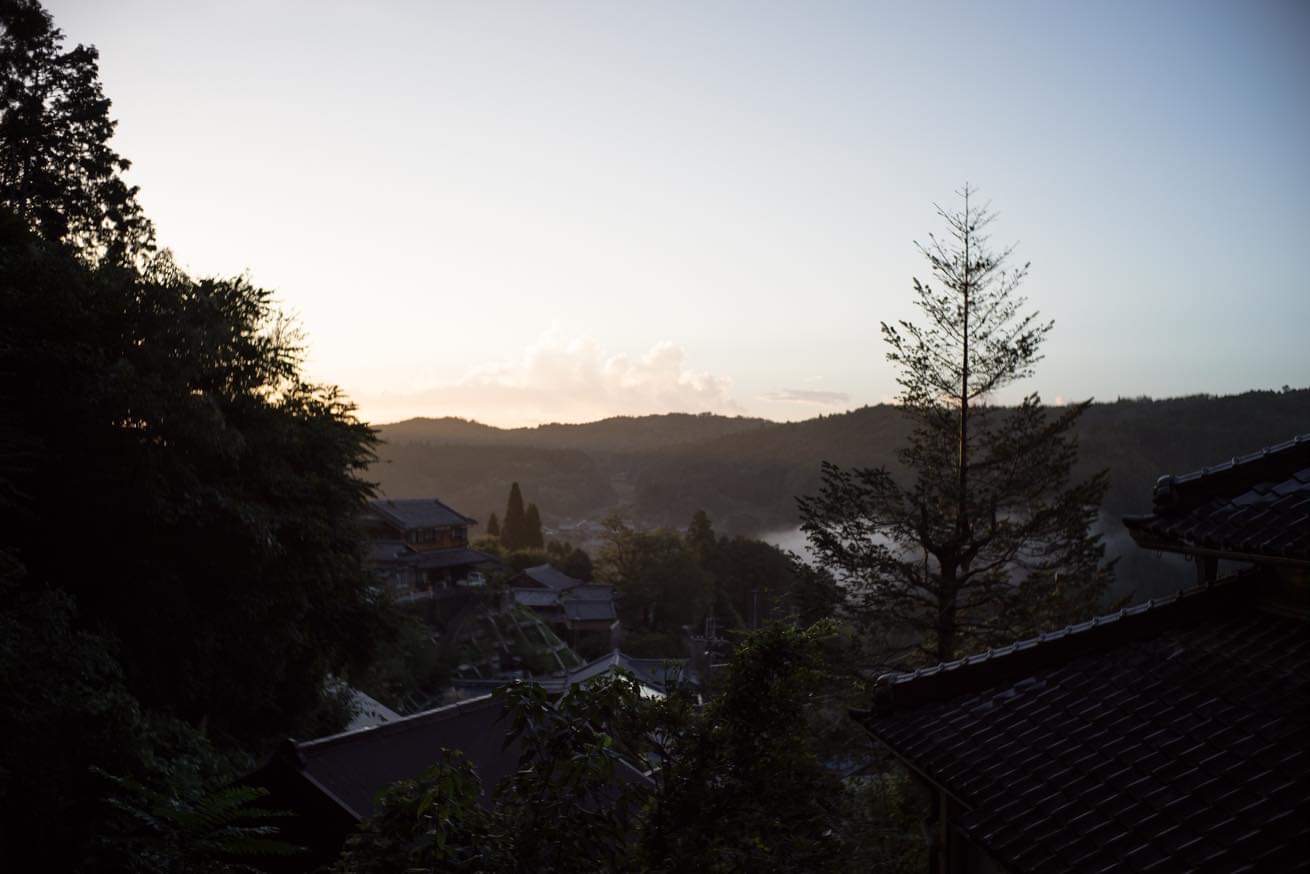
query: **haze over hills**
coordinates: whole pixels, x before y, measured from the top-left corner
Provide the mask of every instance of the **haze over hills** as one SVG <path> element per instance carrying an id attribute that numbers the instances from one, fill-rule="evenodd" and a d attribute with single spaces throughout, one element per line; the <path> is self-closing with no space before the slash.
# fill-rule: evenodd
<path id="1" fill-rule="evenodd" d="M 895 406 L 880 405 L 793 423 L 778 423 L 752 418 L 680 414 L 612 418 L 585 424 L 553 424 L 530 428 L 501 429 L 462 419 L 414 419 L 378 426 L 384 443 L 369 474 L 389 497 L 408 497 L 435 494 L 478 518 L 501 508 L 511 481 L 517 481 L 542 510 L 547 525 L 599 516 L 620 507 L 642 524 L 682 526 L 696 509 L 707 509 L 720 531 L 753 535 L 795 525 L 795 496 L 813 492 L 818 487 L 820 463 L 897 467 L 896 450 L 905 443 L 909 425 Z M 1152 484 L 1160 474 L 1191 470 L 1310 431 L 1310 388 L 1277 392 L 1255 391 L 1229 396 L 1195 396 L 1162 400 L 1129 399 L 1093 404 L 1079 424 L 1082 472 L 1109 468 L 1112 484 L 1103 509 L 1112 517 L 1149 509 Z"/>
<path id="2" fill-rule="evenodd" d="M 680 414 L 613 418 L 585 424 L 502 429 L 460 419 L 416 419 L 379 426 L 384 443 L 369 474 L 389 497 L 438 496 L 478 519 L 502 510 L 511 482 L 518 481 L 528 499 L 539 504 L 548 534 L 620 509 L 639 526 L 684 528 L 696 509 L 707 510 L 718 532 L 760 537 L 793 549 L 804 550 L 804 538 L 798 530 L 795 496 L 815 493 L 820 483 L 820 462 L 898 468 L 896 453 L 908 437 L 908 423 L 895 406 L 882 405 L 791 423 L 725 416 Z M 1153 484 L 1162 474 L 1192 471 L 1310 431 L 1310 388 L 1278 392 L 1254 391 L 1232 396 L 1193 396 L 1162 400 L 1126 399 L 1092 405 L 1079 422 L 1080 476 L 1108 468 L 1111 484 L 1101 510 L 1108 557 L 1118 560 L 1113 597 L 1145 598 L 1166 593 L 1190 582 L 1192 570 L 1181 558 L 1137 550 L 1120 523 L 1122 515 L 1149 511 Z M 585 533 L 573 528 L 558 535 L 588 546 Z"/>

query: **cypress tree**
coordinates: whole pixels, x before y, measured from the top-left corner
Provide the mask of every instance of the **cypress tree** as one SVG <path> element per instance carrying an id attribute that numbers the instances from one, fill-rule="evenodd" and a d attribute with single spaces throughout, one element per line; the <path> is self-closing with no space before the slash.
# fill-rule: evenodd
<path id="1" fill-rule="evenodd" d="M 535 503 L 530 503 L 527 508 L 526 514 L 525 529 L 526 544 L 528 548 L 541 549 L 544 545 L 544 535 L 539 511 Z"/>
<path id="2" fill-rule="evenodd" d="M 501 533 L 501 528 L 496 513 L 492 512 L 489 517 L 486 529 L 487 535 L 493 537 L 499 537 Z"/>
<path id="3" fill-rule="evenodd" d="M 527 519 L 519 483 L 513 482 L 511 488 L 505 514 L 501 527 L 501 541 L 506 549 L 512 551 L 528 547 L 527 536 Z"/>

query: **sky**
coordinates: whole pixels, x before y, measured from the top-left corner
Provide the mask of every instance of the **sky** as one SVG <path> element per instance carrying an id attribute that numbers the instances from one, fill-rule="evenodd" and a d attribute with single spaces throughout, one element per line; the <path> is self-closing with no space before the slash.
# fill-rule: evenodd
<path id="1" fill-rule="evenodd" d="M 47 0 L 68 41 L 97 45 L 121 151 L 162 242 L 196 275 L 248 274 L 301 323 L 311 378 L 343 387 L 370 422 L 452 414 L 504 426 L 676 411 L 753 415 L 792 420 L 891 400 L 896 372 L 885 360 L 878 323 L 912 317 L 911 278 L 928 276 L 914 242 L 942 229 L 933 204 L 949 206 L 964 181 L 978 187 L 998 214 L 992 238 L 1032 265 L 1023 293 L 1055 324 L 1036 376 L 1013 391 L 1040 391 L 1047 401 L 1230 392 L 1310 383 L 1310 4 L 1299 2 L 734 3 L 730 2 L 200 2 L 196 0 Z"/>

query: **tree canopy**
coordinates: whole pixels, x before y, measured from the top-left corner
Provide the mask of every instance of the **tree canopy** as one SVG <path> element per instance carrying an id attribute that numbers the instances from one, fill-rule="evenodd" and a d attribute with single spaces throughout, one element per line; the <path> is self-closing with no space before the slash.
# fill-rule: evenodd
<path id="1" fill-rule="evenodd" d="M 126 183 L 122 175 L 131 165 L 108 144 L 116 123 L 109 116 L 110 103 L 100 86 L 96 48 L 80 45 L 65 51 L 62 34 L 36 0 L 4 0 L 0 5 L 0 206 L 22 218 L 42 239 L 68 244 L 84 258 L 118 263 L 146 256 L 154 247 L 154 230 L 137 201 L 137 188 Z"/>
<path id="2" fill-rule="evenodd" d="M 683 650 L 683 628 L 700 626 L 712 605 L 711 580 L 687 548 L 679 532 L 664 530 L 637 530 L 619 515 L 613 514 L 604 521 L 604 543 L 597 556 L 596 573 L 599 578 L 615 585 L 619 594 L 617 608 L 625 635 L 625 650 L 644 656 L 680 656 Z"/>
<path id="3" fill-rule="evenodd" d="M 1074 426 L 1091 401 L 1049 412 L 1035 392 L 1010 409 L 989 404 L 996 392 L 1032 374 L 1052 323 L 1024 310 L 1027 301 L 1016 293 L 1029 268 L 1010 264 L 1011 249 L 991 250 L 986 231 L 993 217 L 966 185 L 960 211 L 938 210 L 948 234 L 920 246 L 933 280 L 913 280 L 914 299 L 925 321 L 882 325 L 888 360 L 898 367 L 899 404 L 914 427 L 908 444 L 898 453 L 910 481 L 899 481 L 885 468 L 844 469 L 825 463 L 820 494 L 799 501 L 803 525 L 818 559 L 861 596 L 870 616 L 934 659 L 950 660 L 965 647 L 984 647 L 1089 613 L 1108 580 L 1100 537 L 1090 530 L 1108 483 L 1104 472 L 1079 481 L 1071 473 L 1078 456 Z"/>
<path id="4" fill-rule="evenodd" d="M 0 753 L 0 844 L 15 849 L 39 840 L 41 857 L 55 870 L 115 869 L 110 850 L 92 845 L 116 833 L 115 812 L 97 800 L 131 785 L 186 809 L 205 809 L 204 793 L 273 739 L 334 731 L 347 715 L 331 678 L 347 679 L 367 663 L 378 641 L 390 634 L 390 616 L 371 586 L 356 521 L 372 488 L 361 478 L 376 439 L 336 388 L 309 383 L 302 373 L 303 350 L 294 327 L 277 311 L 271 293 L 242 278 L 194 278 L 153 248 L 153 230 L 121 175 L 128 165 L 108 144 L 113 131 L 92 48 L 62 49 L 62 36 L 38 3 L 8 0 L 0 4 L 0 390 L 5 413 L 0 429 L 0 686 L 6 722 Z"/>
<path id="5" fill-rule="evenodd" d="M 886 784 L 879 798 L 843 781 L 820 760 L 812 724 L 826 669 L 825 643 L 833 631 L 826 625 L 800 629 L 774 624 L 744 639 L 721 676 L 722 694 L 701 709 L 688 689 L 675 689 L 663 700 L 644 699 L 633 679 L 618 674 L 572 689 L 553 707 L 540 687 L 519 684 L 498 692 L 511 708 L 507 734 L 521 743 L 519 767 L 490 793 L 490 806 L 478 805 L 482 788 L 470 764 L 448 751 L 433 769 L 416 779 L 397 784 L 382 797 L 380 812 L 359 827 L 334 870 L 338 874 L 407 870 L 680 872 L 914 870 L 925 862 L 914 843 L 888 847 L 863 840 L 870 817 L 895 824 L 903 835 L 908 819 L 887 816 L 902 801 L 897 784 Z"/>

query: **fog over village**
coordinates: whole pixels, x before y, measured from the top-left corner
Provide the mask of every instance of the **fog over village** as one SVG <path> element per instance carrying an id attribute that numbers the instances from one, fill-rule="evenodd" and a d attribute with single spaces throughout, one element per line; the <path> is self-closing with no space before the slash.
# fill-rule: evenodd
<path id="1" fill-rule="evenodd" d="M 0 0 L 0 867 L 75 872 L 313 872 L 1193 872 L 1310 871 L 1310 280 L 1301 265 L 1310 246 L 1310 8 L 1294 0 L 1073 4 L 422 2 L 165 3 L 161 0 Z"/>

